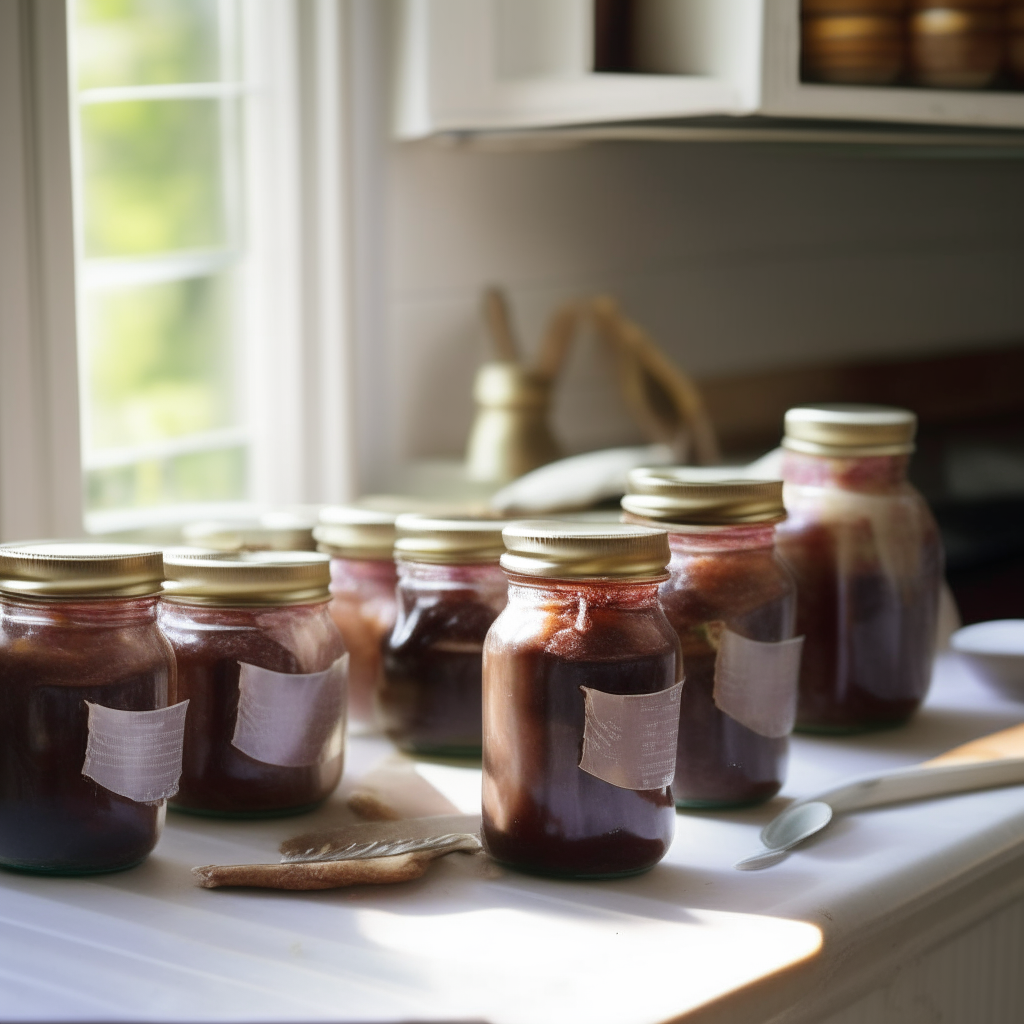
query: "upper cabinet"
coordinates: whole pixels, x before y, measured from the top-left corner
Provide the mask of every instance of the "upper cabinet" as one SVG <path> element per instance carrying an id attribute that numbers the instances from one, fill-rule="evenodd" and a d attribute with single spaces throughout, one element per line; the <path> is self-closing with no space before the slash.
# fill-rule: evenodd
<path id="1" fill-rule="evenodd" d="M 958 8 L 978 9 L 979 0 L 858 0 L 786 0 L 401 0 L 397 134 L 408 139 L 444 132 L 545 128 L 727 115 L 1000 128 L 1024 127 L 1024 94 L 1003 69 L 984 88 L 917 86 L 909 63 L 877 76 L 890 84 L 822 83 L 820 70 L 801 60 L 802 23 L 806 45 L 832 47 L 840 62 L 895 47 L 896 62 L 914 60 L 914 32 L 935 32 L 938 61 L 978 58 L 978 39 L 956 37 L 973 31 L 969 12 L 960 18 Z M 983 0 L 1009 55 L 1013 7 L 1024 17 L 1024 0 Z M 862 81 L 872 77 L 855 71 L 847 77 Z"/>

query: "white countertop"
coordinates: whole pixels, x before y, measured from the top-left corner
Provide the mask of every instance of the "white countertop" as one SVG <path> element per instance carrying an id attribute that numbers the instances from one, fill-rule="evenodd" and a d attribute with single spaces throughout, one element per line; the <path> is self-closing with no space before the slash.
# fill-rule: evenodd
<path id="1" fill-rule="evenodd" d="M 557 882 L 504 872 L 480 856 L 453 855 L 435 864 L 421 881 L 394 886 L 300 893 L 195 889 L 188 870 L 195 864 L 274 861 L 281 839 L 338 820 L 352 820 L 342 801 L 347 783 L 388 752 L 381 740 L 351 742 L 346 779 L 332 801 L 310 816 L 254 822 L 225 822 L 170 814 L 163 839 L 146 864 L 121 874 L 78 879 L 52 879 L 0 872 L 0 1019 L 9 1020 L 298 1021 L 492 1021 L 496 1024 L 649 1024 L 682 1014 L 699 1021 L 811 1020 L 852 998 L 897 959 L 923 949 L 1024 893 L 1024 786 L 851 814 L 775 866 L 756 872 L 736 872 L 734 862 L 759 848 L 757 832 L 784 804 L 784 798 L 741 812 L 679 814 L 676 841 L 665 861 L 646 875 L 612 882 Z M 1011 704 L 983 687 L 949 657 L 940 660 L 926 709 L 905 729 L 841 739 L 795 737 L 786 797 L 806 794 L 846 776 L 922 760 L 971 739 L 1024 721 L 1024 704 Z M 441 769 L 454 790 L 476 791 L 479 772 Z"/>

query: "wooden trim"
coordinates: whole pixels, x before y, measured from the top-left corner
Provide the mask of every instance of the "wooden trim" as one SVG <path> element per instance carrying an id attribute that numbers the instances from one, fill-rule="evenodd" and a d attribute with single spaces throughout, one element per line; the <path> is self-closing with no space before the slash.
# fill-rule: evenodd
<path id="1" fill-rule="evenodd" d="M 745 453 L 773 446 L 781 437 L 783 417 L 788 408 L 806 402 L 867 402 L 907 407 L 916 412 L 924 429 L 995 420 L 1024 419 L 1024 340 L 1015 345 L 965 353 L 902 360 L 811 366 L 705 379 L 699 382 L 709 412 L 726 452 Z"/>

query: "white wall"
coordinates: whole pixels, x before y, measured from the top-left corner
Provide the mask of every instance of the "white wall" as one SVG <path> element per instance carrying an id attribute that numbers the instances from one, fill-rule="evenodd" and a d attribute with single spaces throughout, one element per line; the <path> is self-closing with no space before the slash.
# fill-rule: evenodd
<path id="1" fill-rule="evenodd" d="M 574 295 L 608 290 L 688 369 L 700 376 L 873 356 L 902 356 L 1024 342 L 1024 161 L 882 155 L 863 150 L 738 146 L 727 144 L 609 143 L 546 151 L 491 152 L 426 143 L 382 144 L 372 197 L 386 242 L 379 254 L 379 319 L 372 343 L 377 386 L 364 376 L 364 484 L 381 486 L 389 461 L 461 453 L 472 414 L 470 391 L 474 369 L 486 351 L 477 311 L 480 289 L 493 281 L 508 287 L 522 331 L 532 345 L 552 307 Z M 630 428 L 615 411 L 609 379 L 596 360 L 580 355 L 560 398 L 555 424 L 568 449 L 580 449 L 628 440 Z"/>

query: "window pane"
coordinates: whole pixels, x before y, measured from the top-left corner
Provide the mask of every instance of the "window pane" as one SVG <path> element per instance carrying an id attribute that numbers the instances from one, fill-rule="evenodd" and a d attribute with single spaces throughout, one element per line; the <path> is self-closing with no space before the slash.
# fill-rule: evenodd
<path id="1" fill-rule="evenodd" d="M 77 0 L 75 38 L 79 88 L 87 88 L 180 82 L 214 81 L 221 78 L 218 0 Z"/>
<path id="2" fill-rule="evenodd" d="M 226 240 L 221 163 L 221 101 L 193 100 L 102 103 L 81 108 L 82 153 L 84 176 L 84 243 L 86 256 L 121 256 L 169 250 L 224 246 Z"/>
<path id="3" fill-rule="evenodd" d="M 228 282 L 222 278 L 198 278 L 123 290 L 95 291 L 85 297 L 84 315 L 86 390 L 86 437 L 89 451 L 140 445 L 234 425 L 236 418 L 231 372 L 232 358 L 229 323 Z"/>
<path id="4" fill-rule="evenodd" d="M 241 500 L 246 496 L 246 448 L 240 447 L 188 453 L 163 459 L 147 460 L 124 466 L 89 470 L 86 474 L 86 504 L 90 511 L 160 506 L 180 503 Z"/>

